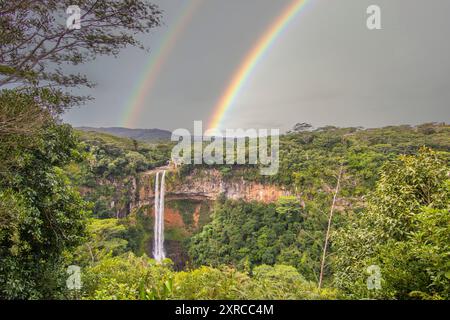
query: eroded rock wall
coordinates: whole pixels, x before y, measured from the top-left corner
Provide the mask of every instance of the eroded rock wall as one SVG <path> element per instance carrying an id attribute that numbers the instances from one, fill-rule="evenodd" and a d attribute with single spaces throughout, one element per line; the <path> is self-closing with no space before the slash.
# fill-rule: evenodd
<path id="1" fill-rule="evenodd" d="M 282 196 L 292 195 L 289 191 L 277 186 L 247 181 L 242 178 L 238 178 L 224 179 L 222 175 L 218 170 L 213 169 L 203 170 L 195 170 L 187 176 L 178 179 L 175 177 L 166 182 L 166 197 L 179 198 L 202 198 L 214 200 L 223 194 L 226 198 L 236 200 L 241 199 L 245 201 L 257 201 L 267 203 L 271 203 L 276 201 Z M 142 203 L 152 201 L 154 194 L 154 171 L 143 175 L 142 174 L 139 191 L 139 201 Z M 170 173 L 176 175 L 176 171 Z"/>

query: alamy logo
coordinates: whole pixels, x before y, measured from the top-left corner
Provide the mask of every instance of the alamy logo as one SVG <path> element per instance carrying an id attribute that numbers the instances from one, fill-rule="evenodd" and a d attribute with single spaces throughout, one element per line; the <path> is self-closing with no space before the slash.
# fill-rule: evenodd
<path id="1" fill-rule="evenodd" d="M 368 7 L 366 11 L 369 16 L 367 19 L 367 28 L 370 30 L 378 30 L 382 29 L 381 22 L 381 8 L 377 5 L 372 5 Z"/>
<path id="2" fill-rule="evenodd" d="M 274 175 L 278 173 L 279 165 L 279 129 L 249 129 L 245 130 L 241 129 L 226 129 L 224 133 L 216 129 L 207 130 L 203 135 L 202 121 L 195 121 L 194 124 L 194 136 L 186 129 L 176 129 L 172 134 L 172 141 L 177 141 L 178 143 L 172 150 L 172 160 L 176 165 L 183 164 L 206 164 L 211 165 L 218 164 L 259 165 L 261 175 Z M 210 144 L 204 146 L 205 142 Z"/>
<path id="3" fill-rule="evenodd" d="M 81 10 L 79 6 L 77 5 L 70 5 L 66 10 L 66 14 L 71 15 L 67 18 L 66 23 L 66 25 L 69 30 L 72 30 L 77 29 L 77 30 L 81 29 Z"/>
<path id="4" fill-rule="evenodd" d="M 66 281 L 66 285 L 69 290 L 80 290 L 82 286 L 81 279 L 81 268 L 78 266 L 74 265 L 70 265 L 67 269 L 67 274 L 69 274 L 69 276 Z"/>
<path id="5" fill-rule="evenodd" d="M 380 290 L 381 288 L 381 279 L 382 281 L 381 274 L 381 270 L 379 266 L 377 265 L 371 265 L 367 268 L 367 272 L 371 275 L 367 278 L 367 288 L 370 290 Z"/>

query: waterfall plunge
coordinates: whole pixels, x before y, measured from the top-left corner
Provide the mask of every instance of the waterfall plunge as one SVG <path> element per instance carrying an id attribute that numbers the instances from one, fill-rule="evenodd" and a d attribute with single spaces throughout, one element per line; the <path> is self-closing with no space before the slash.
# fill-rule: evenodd
<path id="1" fill-rule="evenodd" d="M 159 184 L 159 176 L 160 172 L 156 172 L 155 185 L 155 214 L 154 237 L 154 244 L 153 253 L 155 261 L 160 261 L 165 259 L 164 244 L 164 205 L 165 183 L 165 175 L 166 171 L 162 171 L 161 182 Z"/>

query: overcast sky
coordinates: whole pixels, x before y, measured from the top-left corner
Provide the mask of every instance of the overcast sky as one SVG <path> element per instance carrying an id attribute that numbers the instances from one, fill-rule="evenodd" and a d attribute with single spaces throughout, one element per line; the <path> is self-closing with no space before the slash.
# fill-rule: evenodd
<path id="1" fill-rule="evenodd" d="M 450 0 L 310 0 L 309 4 L 295 18 L 258 64 L 224 121 L 226 127 L 290 129 L 296 122 L 308 122 L 317 127 L 325 125 L 375 127 L 396 124 L 415 124 L 434 121 L 450 122 Z M 261 35 L 291 0 L 204 0 L 170 53 L 152 91 L 148 92 L 143 111 L 135 127 L 168 129 L 191 128 L 194 120 L 208 121 L 218 100 L 227 86 L 236 69 Z M 151 49 L 150 53 L 131 48 L 123 51 L 118 59 L 106 57 L 80 69 L 98 84 L 96 88 L 82 91 L 96 98 L 86 105 L 69 111 L 63 119 L 76 126 L 120 126 L 132 92 L 142 77 L 143 68 L 179 14 L 186 0 L 154 0 L 164 12 L 164 25 L 142 39 Z M 382 30 L 369 31 L 366 26 L 366 8 L 371 4 L 378 4 L 382 10 Z"/>

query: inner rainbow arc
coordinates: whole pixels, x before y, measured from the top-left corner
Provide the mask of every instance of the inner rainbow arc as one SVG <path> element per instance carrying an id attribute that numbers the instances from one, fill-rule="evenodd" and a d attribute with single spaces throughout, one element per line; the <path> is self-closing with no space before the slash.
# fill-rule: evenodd
<path id="1" fill-rule="evenodd" d="M 121 118 L 122 125 L 126 127 L 132 127 L 138 124 L 144 110 L 146 101 L 151 94 L 158 79 L 170 55 L 195 14 L 204 0 L 186 0 L 185 4 L 180 11 L 180 13 L 166 33 L 156 51 L 151 54 L 147 63 L 144 67 L 142 75 L 128 99 L 124 112 Z"/>

